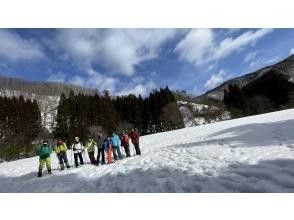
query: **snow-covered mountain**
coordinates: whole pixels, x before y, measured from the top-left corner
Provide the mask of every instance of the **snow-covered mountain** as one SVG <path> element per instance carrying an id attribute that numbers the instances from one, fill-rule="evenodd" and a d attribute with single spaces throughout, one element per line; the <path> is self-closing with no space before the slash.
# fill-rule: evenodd
<path id="1" fill-rule="evenodd" d="M 110 165 L 96 166 L 88 164 L 78 168 L 73 168 L 63 171 L 59 171 L 56 155 L 52 155 L 53 175 L 45 175 L 41 178 L 36 178 L 38 163 L 37 157 L 10 162 L 0 163 L 0 192 L 7 192 L 294 192 L 294 109 L 277 112 L 231 120 L 155 134 L 141 137 L 141 144 L 142 156 L 135 156 L 122 160 Z M 71 152 L 68 152 L 69 162 L 73 164 Z"/>
<path id="2" fill-rule="evenodd" d="M 41 113 L 42 122 L 42 126 L 51 132 L 56 124 L 56 120 L 57 110 L 61 93 L 68 95 L 71 90 L 75 92 L 75 93 L 94 94 L 96 91 L 92 89 L 83 88 L 83 87 L 65 84 L 61 83 L 49 82 L 34 82 L 20 79 L 4 77 L 0 76 L 0 96 L 13 97 L 18 97 L 21 95 L 26 99 L 36 99 Z"/>
<path id="3" fill-rule="evenodd" d="M 177 101 L 178 106 L 181 113 L 184 121 L 185 127 L 189 127 L 206 124 L 230 119 L 231 117 L 229 112 L 212 105 L 198 104 L 193 102 L 183 101 Z"/>
<path id="4" fill-rule="evenodd" d="M 37 101 L 40 111 L 41 115 L 42 125 L 45 129 L 46 128 L 50 133 L 56 124 L 55 120 L 57 115 L 57 109 L 60 97 L 60 96 L 39 95 L 38 95 L 34 93 L 30 93 L 22 91 L 4 89 L 0 89 L 0 96 L 7 97 L 19 97 L 21 94 L 25 99 L 29 99 L 31 100 L 35 99 Z"/>
<path id="5" fill-rule="evenodd" d="M 200 101 L 200 100 L 209 98 L 210 99 L 217 100 L 221 100 L 223 99 L 224 91 L 228 86 L 230 84 L 235 84 L 239 86 L 241 88 L 251 82 L 268 73 L 272 70 L 283 74 L 287 76 L 291 82 L 294 82 L 294 55 L 292 55 L 287 58 L 273 65 L 265 67 L 252 73 L 247 74 L 236 78 L 231 79 L 225 82 L 219 86 L 215 88 L 196 98 L 196 100 Z"/>

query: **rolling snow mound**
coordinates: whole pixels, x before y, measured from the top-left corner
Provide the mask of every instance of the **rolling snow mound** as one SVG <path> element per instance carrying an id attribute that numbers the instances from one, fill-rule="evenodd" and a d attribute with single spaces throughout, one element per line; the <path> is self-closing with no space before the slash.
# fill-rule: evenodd
<path id="1" fill-rule="evenodd" d="M 59 171 L 56 155 L 52 154 L 53 176 L 45 175 L 41 178 L 37 178 L 38 158 L 36 157 L 0 164 L 0 192 L 294 192 L 294 109 L 272 113 L 192 127 L 141 137 L 141 146 L 142 156 L 135 156 L 122 160 L 110 165 L 98 166 L 87 164 L 79 168 L 73 168 L 63 171 Z M 72 164 L 71 153 L 68 151 L 69 160 Z"/>

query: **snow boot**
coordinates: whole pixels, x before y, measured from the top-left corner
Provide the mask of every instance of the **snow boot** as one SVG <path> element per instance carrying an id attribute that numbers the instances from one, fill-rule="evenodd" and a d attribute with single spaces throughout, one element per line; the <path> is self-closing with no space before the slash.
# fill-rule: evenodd
<path id="1" fill-rule="evenodd" d="M 52 171 L 50 170 L 48 170 L 48 174 L 51 175 L 52 173 Z"/>
<path id="2" fill-rule="evenodd" d="M 64 170 L 64 164 L 63 163 L 61 164 L 60 165 L 61 170 Z"/>
<path id="3" fill-rule="evenodd" d="M 38 177 L 42 177 L 42 173 L 38 172 L 38 176 L 37 174 Z"/>

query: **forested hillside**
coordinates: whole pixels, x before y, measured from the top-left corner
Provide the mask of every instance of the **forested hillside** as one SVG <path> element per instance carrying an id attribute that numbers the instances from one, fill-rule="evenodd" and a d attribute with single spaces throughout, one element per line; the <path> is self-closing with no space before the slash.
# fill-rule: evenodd
<path id="1" fill-rule="evenodd" d="M 99 131 L 108 134 L 114 131 L 128 130 L 132 127 L 135 127 L 142 135 L 147 134 L 171 130 L 184 127 L 183 120 L 175 99 L 171 91 L 167 87 L 163 89 L 153 91 L 147 98 L 137 97 L 133 95 L 124 96 L 113 98 L 110 97 L 106 90 L 102 95 L 98 94 L 91 96 L 81 94 L 75 95 L 72 91 L 67 98 L 63 93 L 61 96 L 57 116 L 57 125 L 54 134 L 54 138 L 62 138 L 68 141 L 72 141 L 74 136 L 78 136 L 83 140 L 85 140 L 89 134 L 96 136 Z"/>

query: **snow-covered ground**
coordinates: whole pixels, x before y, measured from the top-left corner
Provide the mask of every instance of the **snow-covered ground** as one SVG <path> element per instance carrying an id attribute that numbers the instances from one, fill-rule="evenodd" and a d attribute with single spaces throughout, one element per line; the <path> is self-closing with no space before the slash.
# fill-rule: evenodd
<path id="1" fill-rule="evenodd" d="M 38 162 L 38 157 L 9 162 L 0 163 L 0 192 L 7 192 L 294 192 L 294 109 L 233 120 L 225 121 L 204 125 L 141 137 L 141 144 L 142 156 L 136 156 L 116 162 L 115 164 L 96 167 L 88 164 L 80 168 L 74 168 L 64 171 L 58 171 L 56 156 L 52 154 L 53 162 L 53 176 L 46 175 L 41 178 L 36 177 Z"/>

